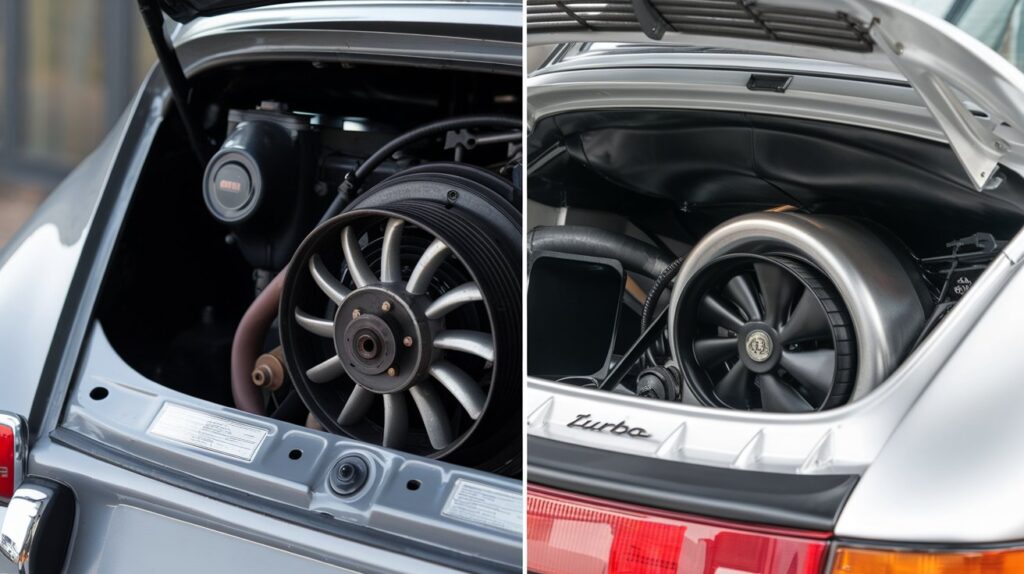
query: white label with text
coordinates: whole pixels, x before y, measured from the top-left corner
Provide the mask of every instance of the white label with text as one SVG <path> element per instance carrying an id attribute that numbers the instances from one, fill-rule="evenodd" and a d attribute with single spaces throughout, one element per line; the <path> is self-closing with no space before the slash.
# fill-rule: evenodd
<path id="1" fill-rule="evenodd" d="M 202 449 L 250 462 L 268 434 L 267 429 L 166 402 L 150 426 L 148 433 Z"/>
<path id="2" fill-rule="evenodd" d="M 522 534 L 523 509 L 522 509 L 522 494 L 463 479 L 458 479 L 442 511 L 443 515 L 454 519 L 504 530 L 517 534 Z"/>

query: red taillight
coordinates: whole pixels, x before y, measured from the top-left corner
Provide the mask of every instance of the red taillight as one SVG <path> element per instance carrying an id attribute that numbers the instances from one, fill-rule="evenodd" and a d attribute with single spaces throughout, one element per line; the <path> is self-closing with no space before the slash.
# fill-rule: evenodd
<path id="1" fill-rule="evenodd" d="M 830 533 L 794 530 L 724 522 L 597 499 L 530 485 L 528 492 L 527 554 L 529 571 L 544 574 L 712 574 L 724 572 L 740 574 L 818 574 L 822 571 Z"/>
<path id="2" fill-rule="evenodd" d="M 12 498 L 23 473 L 25 453 L 25 427 L 22 419 L 15 415 L 0 413 L 0 503 L 6 503 Z"/>

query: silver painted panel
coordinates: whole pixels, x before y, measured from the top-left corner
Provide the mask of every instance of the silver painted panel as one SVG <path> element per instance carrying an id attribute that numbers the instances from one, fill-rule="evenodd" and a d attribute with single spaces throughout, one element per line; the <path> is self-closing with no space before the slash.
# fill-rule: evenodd
<path id="1" fill-rule="evenodd" d="M 966 94 L 992 116 L 995 125 L 1019 126 L 1013 132 L 1018 133 L 1024 121 L 1024 73 L 976 39 L 942 19 L 888 0 L 859 0 L 864 2 L 877 21 L 870 31 L 872 38 L 915 87 L 939 123 L 977 190 L 982 189 L 1003 157 L 1011 150 L 1011 145 L 977 120 L 963 105 L 958 92 Z"/>
<path id="2" fill-rule="evenodd" d="M 27 416 L 36 394 L 36 389 L 55 329 L 98 201 L 125 127 L 126 113 L 100 146 L 59 185 L 0 253 L 0 349 L 3 349 L 4 382 L 0 396 L 0 409 Z"/>
<path id="3" fill-rule="evenodd" d="M 862 478 L 841 515 L 835 531 L 838 536 L 899 541 L 972 544 L 1024 540 L 1024 459 L 1021 455 L 1021 439 L 1024 435 L 1024 360 L 1019 333 L 1024 311 L 1024 274 L 1018 272 L 987 309 L 983 317 L 947 360 Z"/>
<path id="4" fill-rule="evenodd" d="M 253 496 L 279 502 L 314 513 L 326 513 L 343 522 L 426 542 L 456 554 L 480 555 L 518 569 L 521 561 L 522 533 L 456 520 L 441 513 L 458 479 L 497 488 L 512 497 L 522 497 L 521 481 L 397 452 L 358 441 L 246 413 L 190 397 L 149 381 L 121 360 L 97 325 L 90 334 L 77 386 L 69 402 L 64 427 L 108 445 L 208 481 L 229 486 Z M 171 403 L 261 428 L 268 434 L 249 461 L 164 438 L 151 432 L 152 424 L 163 406 Z M 347 454 L 360 454 L 370 463 L 371 473 L 366 487 L 355 496 L 343 498 L 332 493 L 326 479 L 336 460 Z M 109 393 L 100 400 L 93 399 L 90 392 L 97 387 L 104 387 Z M 417 490 L 407 488 L 408 481 L 420 481 Z M 289 457 L 293 449 L 302 452 L 299 459 Z"/>
<path id="5" fill-rule="evenodd" d="M 748 90 L 746 85 L 752 72 L 742 70 L 671 67 L 626 67 L 614 68 L 559 68 L 528 78 L 528 121 L 531 126 L 544 117 L 577 110 L 624 108 L 720 110 L 803 118 L 857 126 L 910 135 L 944 143 L 945 137 L 916 93 L 911 88 L 849 79 L 797 75 L 784 94 Z M 732 57 L 727 64 L 742 63 L 742 67 L 757 70 L 760 62 L 743 63 L 745 58 Z M 788 69 L 777 65 L 773 70 L 784 71 Z"/>
<path id="6" fill-rule="evenodd" d="M 242 538 L 130 506 L 117 506 L 110 512 L 107 536 L 103 538 L 94 567 L 75 562 L 68 572 L 128 572 L 145 562 L 147 574 L 169 574 L 242 571 L 275 573 L 296 572 L 315 574 L 329 574 L 352 573 L 356 570 L 333 566 L 288 550 L 250 542 Z M 202 552 L 182 552 L 186 548 L 202 549 Z"/>
<path id="7" fill-rule="evenodd" d="M 628 49 L 616 44 L 607 45 L 573 44 L 546 65 L 529 75 L 535 77 L 548 73 L 570 70 L 612 68 L 646 67 L 669 68 L 742 69 L 765 71 L 780 70 L 809 75 L 825 75 L 841 78 L 909 84 L 905 77 L 898 72 L 882 70 L 852 64 L 803 58 L 745 53 L 711 52 L 695 52 L 693 47 L 652 44 L 628 44 Z"/>
<path id="8" fill-rule="evenodd" d="M 55 444 L 45 437 L 33 448 L 31 464 L 35 472 L 74 486 L 78 507 L 78 521 L 68 559 L 67 574 L 136 574 L 144 564 L 144 571 L 173 573 L 226 572 L 250 572 L 254 574 L 280 574 L 286 572 L 330 572 L 349 571 L 396 574 L 412 572 L 439 573 L 451 570 L 389 550 L 361 544 L 282 521 L 174 487 L 144 476 L 124 470 Z M 170 567 L 179 565 L 190 567 L 178 570 Z"/>

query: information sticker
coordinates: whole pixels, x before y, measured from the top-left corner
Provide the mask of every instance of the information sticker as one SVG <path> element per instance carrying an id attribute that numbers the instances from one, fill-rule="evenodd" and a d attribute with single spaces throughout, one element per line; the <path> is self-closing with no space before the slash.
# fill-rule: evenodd
<path id="1" fill-rule="evenodd" d="M 154 435 L 202 449 L 250 462 L 269 433 L 266 429 L 224 417 L 166 402 L 149 427 L 148 432 Z"/>
<path id="2" fill-rule="evenodd" d="M 442 514 L 453 519 L 504 530 L 518 535 L 522 534 L 523 522 L 522 494 L 459 478 L 456 483 L 445 504 Z"/>

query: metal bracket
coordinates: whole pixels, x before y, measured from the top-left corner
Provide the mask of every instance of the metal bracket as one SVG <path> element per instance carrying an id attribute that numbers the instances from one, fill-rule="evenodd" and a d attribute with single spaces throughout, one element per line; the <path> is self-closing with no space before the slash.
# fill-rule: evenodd
<path id="1" fill-rule="evenodd" d="M 653 40 L 661 40 L 665 32 L 670 26 L 663 16 L 657 10 L 649 0 L 631 0 L 632 7 L 639 23 L 642 31 L 647 37 Z"/>

